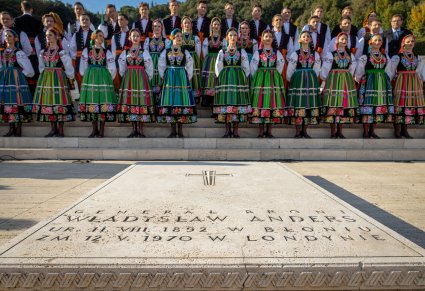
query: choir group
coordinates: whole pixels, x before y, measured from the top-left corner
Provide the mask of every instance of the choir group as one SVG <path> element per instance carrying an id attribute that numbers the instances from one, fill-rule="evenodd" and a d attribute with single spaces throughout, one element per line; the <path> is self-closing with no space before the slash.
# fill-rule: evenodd
<path id="1" fill-rule="evenodd" d="M 352 8 L 347 7 L 343 9 L 339 25 L 332 29 L 321 21 L 324 12 L 321 6 L 316 7 L 306 25 L 300 30 L 291 22 L 291 9 L 286 7 L 273 18 L 270 26 L 261 19 L 262 7 L 257 4 L 252 9 L 252 20 L 239 23 L 235 20 L 233 3 L 229 2 L 224 6 L 225 19 L 206 17 L 207 3 L 202 0 L 198 2 L 196 19 L 179 16 L 179 3 L 175 0 L 169 0 L 170 15 L 162 20 L 149 18 L 149 4 L 139 4 L 140 19 L 129 28 L 129 18 L 125 14 L 117 13 L 114 5 L 108 4 L 102 24 L 96 30 L 80 2 L 74 4 L 76 20 L 64 28 L 60 18 L 53 12 L 43 16 L 41 23 L 31 15 L 33 7 L 26 1 L 22 2 L 23 15 L 14 19 L 9 12 L 1 11 L 0 78 L 0 120 L 11 125 L 7 136 L 22 136 L 22 123 L 29 122 L 34 117 L 39 121 L 50 122 L 51 128 L 46 137 L 64 137 L 64 123 L 75 120 L 77 114 L 73 102 L 78 100 L 78 114 L 81 121 L 93 122 L 90 137 L 104 137 L 105 123 L 114 121 L 131 123 L 133 132 L 127 137 L 144 137 L 144 123 L 171 123 L 170 137 L 184 137 L 182 125 L 197 122 L 196 103 L 211 107 L 216 122 L 225 124 L 224 137 L 239 137 L 238 127 L 242 121 L 260 125 L 258 137 L 273 137 L 271 126 L 282 123 L 295 125 L 295 138 L 310 138 L 307 127 L 320 123 L 330 123 L 331 138 L 343 138 L 343 124 L 363 123 L 363 138 L 379 138 L 375 131 L 376 123 L 393 123 L 395 138 L 411 138 L 406 127 L 412 124 L 424 124 L 425 111 L 423 85 L 425 78 L 425 66 L 414 52 L 415 38 L 409 30 L 402 28 L 402 15 L 394 14 L 391 20 L 391 30 L 384 32 L 375 10 L 367 14 L 362 28 L 358 29 L 351 24 Z"/>

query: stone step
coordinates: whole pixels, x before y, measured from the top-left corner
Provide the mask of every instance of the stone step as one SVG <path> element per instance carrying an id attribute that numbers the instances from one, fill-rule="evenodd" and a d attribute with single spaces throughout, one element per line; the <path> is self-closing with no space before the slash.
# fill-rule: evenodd
<path id="1" fill-rule="evenodd" d="M 187 138 L 183 139 L 151 138 L 140 139 L 114 138 L 93 139 L 85 138 L 35 138 L 27 137 L 13 138 L 0 138 L 0 156 L 19 159 L 60 159 L 133 160 L 261 160 L 265 161 L 274 160 L 339 160 L 366 161 L 373 160 L 384 161 L 425 160 L 425 139 L 337 139 L 268 139 L 246 138 L 237 139 L 207 138 Z"/>
<path id="2" fill-rule="evenodd" d="M 95 149 L 99 148 L 108 149 L 209 149 L 227 150 L 232 149 L 311 149 L 338 150 L 342 149 L 351 150 L 373 150 L 377 149 L 388 150 L 399 150 L 425 149 L 425 139 L 324 139 L 320 138 L 316 139 L 312 139 L 274 138 L 275 139 L 241 138 L 237 139 L 231 138 L 107 138 L 66 137 L 62 138 L 24 137 L 0 137 L 0 148 L 37 148 L 41 149 L 56 148 L 87 148 Z"/>
<path id="3" fill-rule="evenodd" d="M 198 124 L 184 126 L 184 133 L 186 137 L 193 138 L 220 138 L 224 133 L 224 126 L 220 124 L 215 124 L 213 120 L 205 118 Z M 91 123 L 76 122 L 65 125 L 65 135 L 69 137 L 87 137 L 91 131 Z M 48 123 L 34 123 L 36 122 L 23 125 L 23 137 L 42 137 L 49 132 L 50 128 Z M 107 125 L 105 132 L 105 137 L 125 137 L 131 133 L 131 126 L 127 124 L 112 123 Z M 146 137 L 152 137 L 159 138 L 168 136 L 170 130 L 168 124 L 155 124 L 146 127 L 145 131 Z M 282 125 L 276 125 L 273 130 L 274 136 L 278 138 L 292 138 L 295 133 L 294 126 Z M 328 138 L 330 135 L 329 125 L 323 124 L 309 127 L 309 134 L 314 138 Z M 344 128 L 344 135 L 348 138 L 361 138 L 363 130 L 361 125 L 356 124 L 354 125 L 346 125 Z M 241 137 L 252 138 L 257 137 L 258 133 L 258 126 L 250 125 L 241 125 L 239 133 Z M 393 129 L 391 124 L 383 124 L 377 126 L 377 134 L 384 138 L 393 138 Z M 425 129 L 420 126 L 410 126 L 409 133 L 416 138 L 425 138 Z M 0 126 L 0 136 L 3 136 L 8 130 L 8 126 Z"/>
<path id="4" fill-rule="evenodd" d="M 319 149 L 183 149 L 159 149 L 161 148 L 145 149 L 83 148 L 0 148 L 0 156 L 3 159 L 36 160 L 34 159 L 53 160 L 129 160 L 134 161 L 141 160 L 150 161 L 157 160 L 172 161 L 176 160 L 189 161 L 276 161 L 282 160 L 289 161 L 425 161 L 425 153 L 424 149 Z"/>

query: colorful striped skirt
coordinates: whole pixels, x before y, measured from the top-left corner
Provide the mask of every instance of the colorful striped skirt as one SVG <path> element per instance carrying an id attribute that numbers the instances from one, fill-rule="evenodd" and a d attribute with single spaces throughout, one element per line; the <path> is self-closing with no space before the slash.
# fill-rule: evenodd
<path id="1" fill-rule="evenodd" d="M 123 75 L 119 93 L 119 101 L 117 107 L 118 122 L 141 122 L 148 123 L 155 122 L 155 102 L 153 94 L 150 88 L 149 80 L 144 67 L 142 66 L 128 66 L 124 76 Z"/>
<path id="2" fill-rule="evenodd" d="M 259 68 L 254 74 L 251 87 L 252 111 L 249 119 L 250 123 L 259 124 L 269 124 L 282 123 L 286 116 L 285 105 L 285 89 L 282 75 L 274 68 Z"/>
<path id="3" fill-rule="evenodd" d="M 116 120 L 117 101 L 112 78 L 108 70 L 105 66 L 100 66 L 90 65 L 83 78 L 80 99 L 79 112 L 81 121 L 102 121 L 111 122 Z"/>
<path id="4" fill-rule="evenodd" d="M 423 87 L 423 82 L 415 71 L 399 71 L 395 84 L 393 92 L 394 98 L 394 102 L 395 123 L 400 124 L 424 124 L 425 108 L 425 101 Z"/>
<path id="5" fill-rule="evenodd" d="M 193 76 L 191 82 L 192 89 L 193 91 L 194 97 L 199 97 L 202 95 L 201 76 L 201 62 L 199 57 L 197 53 L 195 52 L 190 52 L 190 54 L 193 60 Z"/>
<path id="6" fill-rule="evenodd" d="M 37 121 L 50 122 L 67 122 L 75 120 L 75 113 L 69 89 L 67 76 L 62 68 L 45 68 L 43 72 L 41 73 L 37 83 L 36 91 L 34 96 L 32 112 L 37 115 Z"/>
<path id="7" fill-rule="evenodd" d="M 161 53 L 155 52 L 150 52 L 151 58 L 152 58 L 153 68 L 153 76 L 151 80 L 151 88 L 154 94 L 159 94 L 162 86 L 162 79 L 159 74 L 158 67 L 158 62 L 160 54 Z"/>
<path id="8" fill-rule="evenodd" d="M 367 70 L 365 76 L 361 79 L 359 93 L 358 97 L 360 120 L 361 123 L 376 123 L 393 122 L 394 107 L 393 105 L 391 84 L 389 78 L 383 69 L 374 69 L 372 70 Z"/>
<path id="9" fill-rule="evenodd" d="M 173 67 L 169 66 L 165 72 L 162 90 L 158 106 L 157 123 L 193 123 L 197 121 L 196 110 L 196 106 L 192 89 L 191 90 L 191 85 L 184 67 Z"/>
<path id="10" fill-rule="evenodd" d="M 218 79 L 218 85 L 216 88 L 216 93 L 214 99 L 213 113 L 216 114 L 216 122 L 220 123 L 243 122 L 247 121 L 248 116 L 252 111 L 249 96 L 249 88 L 247 79 L 245 73 L 240 66 L 226 66 L 220 73 Z"/>
<path id="11" fill-rule="evenodd" d="M 206 57 L 204 59 L 202 65 L 202 83 L 201 83 L 203 90 L 203 95 L 206 96 L 214 96 L 215 94 L 215 88 L 217 85 L 217 78 L 215 75 L 215 66 L 218 54 L 219 53 L 208 53 Z"/>
<path id="12" fill-rule="evenodd" d="M 287 96 L 287 106 L 288 116 L 290 116 L 289 123 L 298 125 L 307 124 L 319 124 L 320 108 L 322 107 L 322 103 L 317 75 L 313 69 L 297 69 L 290 80 L 290 84 Z"/>
<path id="13" fill-rule="evenodd" d="M 358 109 L 357 92 L 355 86 L 353 77 L 348 70 L 340 69 L 331 70 L 327 79 L 323 90 L 322 121 L 326 123 L 342 123 L 340 124 L 355 123 L 356 113 Z"/>
<path id="14" fill-rule="evenodd" d="M 3 67 L 0 71 L 0 122 L 11 123 L 31 122 L 32 98 L 28 84 L 25 75 L 21 72 L 20 68 L 10 67 Z"/>

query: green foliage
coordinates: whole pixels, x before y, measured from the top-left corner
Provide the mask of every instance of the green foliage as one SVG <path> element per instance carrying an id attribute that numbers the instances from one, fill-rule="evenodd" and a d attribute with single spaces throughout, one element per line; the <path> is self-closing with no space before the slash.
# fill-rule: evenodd
<path id="1" fill-rule="evenodd" d="M 311 0 L 234 0 L 236 18 L 240 21 L 244 19 L 251 19 L 252 6 L 257 3 L 261 4 L 263 8 L 263 20 L 270 24 L 274 15 L 280 13 L 282 8 L 286 6 L 291 8 L 294 23 L 300 27 L 304 25 L 316 5 L 323 5 L 325 13 L 323 21 L 333 27 L 339 22 L 340 14 L 342 8 L 348 5 L 352 6 L 354 10 L 353 17 L 353 24 L 358 27 L 362 27 L 362 23 L 367 11 L 373 8 L 377 11 L 378 18 L 382 20 L 384 29 L 388 29 L 390 25 L 391 16 L 396 13 L 402 15 L 405 20 L 404 25 L 410 28 L 420 38 L 425 38 L 425 4 L 424 0 Z M 57 0 L 30 0 L 34 8 L 34 15 L 41 18 L 42 15 L 51 11 L 58 13 L 65 24 L 73 20 L 74 16 L 71 4 L 65 4 Z M 224 4 L 228 1 L 224 0 L 209 1 L 209 9 L 208 16 L 213 17 L 213 16 L 224 17 Z M 12 15 L 17 16 L 21 14 L 20 7 L 20 0 L 0 0 L 0 7 L 12 13 Z M 180 14 L 192 17 L 196 16 L 197 12 L 197 4 L 198 0 L 187 0 L 181 4 Z M 169 14 L 168 4 L 162 4 L 151 7 L 150 14 L 151 18 L 163 18 Z M 121 11 L 129 16 L 131 23 L 139 18 L 138 7 L 126 6 L 122 6 Z M 91 14 L 93 23 L 98 24 L 100 21 L 100 16 Z"/>
<path id="2" fill-rule="evenodd" d="M 41 19 L 42 15 L 51 12 L 56 12 L 60 17 L 65 27 L 68 22 L 74 21 L 74 14 L 73 10 L 72 5 L 68 4 L 64 4 L 63 2 L 56 0 L 57 1 L 43 0 L 32 0 L 30 1 L 34 9 L 33 15 L 36 17 Z M 9 12 L 15 17 L 20 16 L 22 13 L 20 9 L 20 4 L 21 0 L 0 0 L 0 5 L 1 9 Z M 100 23 L 100 17 L 88 11 L 88 13 L 94 23 Z"/>

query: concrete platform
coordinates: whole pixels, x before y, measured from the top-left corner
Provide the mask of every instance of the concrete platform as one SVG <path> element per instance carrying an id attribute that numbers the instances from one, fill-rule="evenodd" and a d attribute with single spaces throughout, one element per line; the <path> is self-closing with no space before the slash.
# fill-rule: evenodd
<path id="1" fill-rule="evenodd" d="M 92 192 L 73 205 L 4 246 L 0 252 L 0 269 L 4 270 L 0 279 L 4 288 L 94 289 L 111 290 L 122 289 L 179 290 L 189 288 L 193 290 L 259 290 L 370 290 L 423 289 L 425 285 L 424 250 L 315 184 L 275 163 L 146 163 L 129 168 Z M 206 183 L 211 176 L 196 175 L 206 168 L 216 170 L 215 183 Z M 163 239 L 171 231 L 174 242 Z M 168 183 L 157 183 L 158 178 Z"/>

